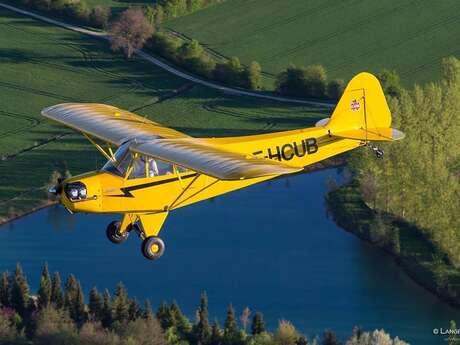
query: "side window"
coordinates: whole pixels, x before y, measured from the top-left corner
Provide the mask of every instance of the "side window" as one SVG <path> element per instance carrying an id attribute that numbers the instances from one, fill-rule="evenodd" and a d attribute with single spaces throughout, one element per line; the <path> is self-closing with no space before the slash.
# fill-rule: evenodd
<path id="1" fill-rule="evenodd" d="M 146 176 L 146 165 L 147 163 L 145 157 L 141 156 L 133 161 L 133 165 L 131 173 L 128 179 L 145 178 Z"/>
<path id="2" fill-rule="evenodd" d="M 140 178 L 161 176 L 168 175 L 172 175 L 176 173 L 184 173 L 188 171 L 187 169 L 177 166 L 175 167 L 176 172 L 173 165 L 164 161 L 144 156 L 138 156 L 132 164 L 132 169 L 128 179 L 133 179 Z"/>
<path id="3" fill-rule="evenodd" d="M 172 164 L 156 159 L 149 158 L 148 161 L 148 176 L 150 177 L 167 175 L 175 173 Z"/>

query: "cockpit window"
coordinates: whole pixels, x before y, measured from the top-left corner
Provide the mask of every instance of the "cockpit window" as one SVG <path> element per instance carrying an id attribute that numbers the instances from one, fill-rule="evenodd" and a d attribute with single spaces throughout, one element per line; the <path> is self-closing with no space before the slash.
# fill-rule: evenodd
<path id="1" fill-rule="evenodd" d="M 120 176 L 124 176 L 128 168 L 131 161 L 131 154 L 129 151 L 129 145 L 130 144 L 126 143 L 121 145 L 114 154 L 114 158 L 107 161 L 105 165 L 100 170 L 107 171 Z"/>
<path id="2" fill-rule="evenodd" d="M 173 165 L 160 160 L 149 157 L 143 156 L 138 156 L 133 164 L 133 168 L 129 177 L 129 179 L 141 178 L 150 177 L 161 176 L 170 174 L 174 174 L 174 169 Z M 178 172 L 185 172 L 186 170 L 182 169 L 182 170 Z"/>
<path id="3" fill-rule="evenodd" d="M 137 155 L 133 160 L 133 156 L 129 150 L 129 143 L 125 143 L 118 148 L 118 149 L 114 154 L 114 159 L 110 159 L 102 168 L 102 170 L 110 172 L 119 176 L 126 176 L 127 172 L 129 173 L 128 179 L 144 178 L 149 177 L 153 177 L 179 173 L 183 173 L 187 172 L 187 169 L 177 166 L 174 167 L 172 164 L 150 157 L 141 155 Z"/>

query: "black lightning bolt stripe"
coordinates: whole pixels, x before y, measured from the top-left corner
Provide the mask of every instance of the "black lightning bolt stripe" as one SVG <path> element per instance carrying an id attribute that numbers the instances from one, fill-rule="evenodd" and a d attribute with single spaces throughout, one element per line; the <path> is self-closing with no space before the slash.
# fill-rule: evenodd
<path id="1" fill-rule="evenodd" d="M 109 195 L 107 196 L 114 197 L 129 197 L 131 198 L 135 196 L 130 193 L 133 191 L 150 187 L 179 180 L 178 176 L 173 178 L 166 179 L 159 181 L 157 181 L 141 184 L 128 187 L 120 188 L 120 189 L 123 193 L 124 194 L 113 195 Z M 199 174 L 195 173 L 180 178 L 183 179 L 181 180 L 197 176 Z"/>

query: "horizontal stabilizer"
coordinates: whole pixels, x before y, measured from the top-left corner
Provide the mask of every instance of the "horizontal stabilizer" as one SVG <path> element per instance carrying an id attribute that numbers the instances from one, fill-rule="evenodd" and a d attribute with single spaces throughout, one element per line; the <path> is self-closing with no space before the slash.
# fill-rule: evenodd
<path id="1" fill-rule="evenodd" d="M 330 119 L 329 117 L 325 118 L 324 118 L 316 122 L 315 127 L 323 127 L 327 125 L 329 123 Z"/>
<path id="2" fill-rule="evenodd" d="M 399 140 L 404 138 L 404 133 L 396 129 L 390 128 L 373 128 L 368 130 L 362 129 L 357 129 L 341 131 L 336 133 L 332 132 L 331 131 L 331 135 L 338 137 L 352 139 L 368 141 L 392 141 Z"/>

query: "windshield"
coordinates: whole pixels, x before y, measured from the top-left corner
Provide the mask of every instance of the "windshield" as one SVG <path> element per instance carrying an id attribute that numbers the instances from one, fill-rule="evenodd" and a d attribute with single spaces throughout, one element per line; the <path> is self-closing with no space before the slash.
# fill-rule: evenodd
<path id="1" fill-rule="evenodd" d="M 129 149 L 129 143 L 124 143 L 126 144 L 121 145 L 114 154 L 114 158 L 107 161 L 101 170 L 109 172 L 120 176 L 124 176 L 128 168 L 132 158 Z"/>

